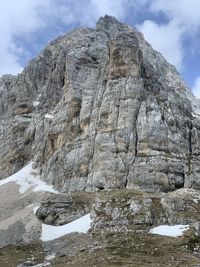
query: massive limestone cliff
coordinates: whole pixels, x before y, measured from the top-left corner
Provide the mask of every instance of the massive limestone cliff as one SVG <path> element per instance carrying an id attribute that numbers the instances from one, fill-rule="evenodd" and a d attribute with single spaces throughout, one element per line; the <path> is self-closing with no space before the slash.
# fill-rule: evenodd
<path id="1" fill-rule="evenodd" d="M 32 60 L 22 73 L 17 76 L 5 75 L 0 80 L 0 178 L 2 179 L 18 170 L 28 162 L 34 160 L 35 167 L 40 167 L 42 179 L 52 184 L 57 188 L 64 191 L 94 191 L 98 189 L 109 189 L 117 188 L 140 189 L 147 191 L 169 191 L 184 187 L 200 188 L 200 148 L 200 101 L 194 97 L 172 65 L 166 62 L 162 55 L 155 51 L 137 30 L 119 22 L 113 17 L 106 16 L 97 22 L 96 29 L 82 28 L 73 31 L 51 42 L 40 54 L 36 59 Z"/>
<path id="2" fill-rule="evenodd" d="M 36 59 L 32 60 L 22 73 L 16 76 L 6 75 L 0 78 L 0 242 L 0 266 L 43 266 L 95 266 L 160 266 L 198 266 L 200 254 L 200 190 L 200 157 L 200 101 L 193 96 L 173 66 L 167 63 L 165 59 L 148 44 L 137 30 L 119 22 L 113 17 L 106 16 L 98 20 L 96 29 L 82 28 L 73 31 L 48 44 Z M 54 239 L 42 239 L 47 224 L 55 225 L 52 231 L 58 232 L 57 226 L 69 223 L 85 215 L 92 220 L 90 231 L 85 234 L 73 233 Z M 151 227 L 163 224 L 174 225 L 183 223 L 188 230 L 179 238 L 163 237 L 150 234 Z M 56 191 L 39 179 L 56 186 L 61 192 Z M 3 179 L 16 172 L 13 176 Z"/>

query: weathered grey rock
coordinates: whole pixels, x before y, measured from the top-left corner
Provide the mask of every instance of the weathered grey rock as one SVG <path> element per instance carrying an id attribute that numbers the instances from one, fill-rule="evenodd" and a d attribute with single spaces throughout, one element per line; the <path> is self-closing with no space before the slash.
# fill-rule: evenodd
<path id="1" fill-rule="evenodd" d="M 200 133 L 200 101 L 194 97 L 172 65 L 168 64 L 162 56 L 151 47 L 137 30 L 119 22 L 114 18 L 107 16 L 99 20 L 95 29 L 77 29 L 65 35 L 50 43 L 35 60 L 33 60 L 18 77 L 8 76 L 2 77 L 0 81 L 0 134 L 0 179 L 19 169 L 33 157 L 36 166 L 40 167 L 43 179 L 54 185 L 60 190 L 71 191 L 92 191 L 100 189 L 112 189 L 117 188 L 140 189 L 148 191 L 169 191 L 184 187 L 200 188 L 200 159 L 199 155 Z"/>
<path id="2" fill-rule="evenodd" d="M 149 193 L 142 193 L 138 191 L 131 190 L 118 190 L 111 192 L 103 192 L 97 197 L 92 209 L 91 216 L 93 221 L 92 226 L 93 231 L 102 231 L 107 230 L 116 232 L 117 231 L 126 231 L 135 225 L 142 225 L 147 227 L 154 225 L 161 225 L 165 224 L 172 225 L 180 224 L 184 225 L 189 224 L 194 228 L 197 235 L 199 235 L 200 207 L 199 209 L 200 197 L 200 192 L 192 189 L 180 189 L 175 192 L 171 192 L 161 195 Z"/>
<path id="3" fill-rule="evenodd" d="M 71 194 L 64 193 L 62 194 L 46 194 L 44 198 L 42 199 L 41 204 L 38 210 L 37 211 L 36 215 L 40 221 L 41 220 L 44 223 L 54 225 L 61 225 L 66 224 L 75 220 L 83 216 L 88 213 L 90 213 L 94 199 L 94 195 L 92 193 L 80 194 L 79 193 Z"/>

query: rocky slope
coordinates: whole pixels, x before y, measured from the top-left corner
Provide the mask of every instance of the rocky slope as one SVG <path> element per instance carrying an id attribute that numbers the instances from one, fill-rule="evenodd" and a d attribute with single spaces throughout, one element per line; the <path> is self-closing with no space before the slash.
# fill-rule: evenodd
<path id="1" fill-rule="evenodd" d="M 145 41 L 141 33 L 109 16 L 105 16 L 97 22 L 96 29 L 84 28 L 77 29 L 51 42 L 18 76 L 4 75 L 0 80 L 0 246 L 11 244 L 36 242 L 34 250 L 27 254 L 28 247 L 23 252 L 24 246 L 4 248 L 0 254 L 0 265 L 15 266 L 21 256 L 24 260 L 34 257 L 36 263 L 41 260 L 45 261 L 43 250 L 47 253 L 59 255 L 52 266 L 105 266 L 168 266 L 198 266 L 199 261 L 200 233 L 199 215 L 200 207 L 200 166 L 200 101 L 193 96 L 173 66 L 169 63 Z M 66 224 L 90 213 L 92 221 L 89 234 L 73 234 L 48 242 L 40 242 L 43 225 L 50 224 L 56 226 Z M 35 192 L 34 187 L 38 186 L 30 179 L 28 190 L 21 194 L 17 180 L 3 179 L 19 170 L 30 162 L 34 162 L 35 173 L 32 168 L 28 178 L 34 180 L 35 175 L 58 190 L 59 194 L 46 185 Z M 190 228 L 183 236 L 176 239 L 149 235 L 150 228 L 162 224 L 189 224 Z M 28 179 L 22 168 L 20 179 Z M 30 266 L 34 264 L 33 260 L 19 266 Z M 33 212 L 33 208 L 39 205 L 36 216 Z M 19 255 L 13 258 L 12 251 L 18 251 Z M 48 266 L 52 263 L 46 261 L 42 266 Z M 55 193 L 43 193 L 49 191 Z"/>

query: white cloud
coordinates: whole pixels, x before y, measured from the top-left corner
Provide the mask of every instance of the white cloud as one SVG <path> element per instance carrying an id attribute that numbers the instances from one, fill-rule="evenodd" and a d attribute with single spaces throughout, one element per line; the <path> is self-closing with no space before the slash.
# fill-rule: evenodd
<path id="1" fill-rule="evenodd" d="M 193 92 L 196 97 L 200 98 L 200 76 L 198 77 L 197 77 L 194 83 L 194 85 L 192 89 Z"/>
<path id="2" fill-rule="evenodd" d="M 162 24 L 158 24 L 152 21 L 145 21 L 140 25 L 138 27 L 144 34 L 147 40 L 159 51 L 165 56 L 168 61 L 176 66 L 180 70 L 184 68 L 183 63 L 184 57 L 186 56 L 185 52 L 183 45 L 183 41 L 186 36 L 195 36 L 200 28 L 200 0 L 178 0 L 174 1 L 164 0 L 150 0 L 149 11 L 155 14 L 161 12 L 168 18 L 168 22 Z"/>
<path id="3" fill-rule="evenodd" d="M 122 18 L 125 16 L 126 6 L 126 1 L 118 0 L 112 1 L 104 0 L 98 1 L 100 0 L 92 0 L 90 1 L 92 8 L 92 9 L 95 14 L 96 19 L 97 18 L 103 15 L 107 14 L 111 14 L 111 15 L 116 17 L 117 18 Z"/>
<path id="4" fill-rule="evenodd" d="M 139 2 L 139 0 L 100 0 L 102 1 L 96 0 L 88 0 L 84 1 L 76 0 L 78 1 L 73 1 L 67 0 L 71 4 L 66 7 L 65 5 L 61 5 L 60 10 L 61 12 L 66 9 L 69 11 L 65 13 L 68 14 L 67 17 L 63 18 L 63 20 L 67 19 L 68 15 L 74 22 L 81 24 L 81 25 L 94 26 L 94 25 L 100 16 L 104 16 L 106 14 L 113 16 L 120 20 L 123 20 L 128 12 L 128 8 L 132 5 L 132 11 L 136 9 L 136 2 Z M 55 6 L 54 10 L 59 8 Z M 144 0 L 141 2 L 145 1 L 147 0 Z"/>
<path id="5" fill-rule="evenodd" d="M 153 0 L 150 9 L 154 12 L 160 11 L 166 14 L 170 19 L 171 20 L 176 21 L 179 26 L 184 27 L 186 31 L 187 30 L 191 32 L 198 29 L 200 24 L 200 1 L 198 0 L 189 0 L 191 1 L 185 0 L 178 0 L 174 1 L 164 0 Z"/>
<path id="6" fill-rule="evenodd" d="M 12 73 L 14 74 L 19 72 L 23 69 L 18 60 L 19 56 L 23 56 L 23 50 L 15 44 L 15 36 L 22 34 L 31 32 L 43 26 L 43 22 L 40 20 L 38 15 L 39 9 L 46 7 L 45 1 L 41 0 L 19 0 L 21 1 L 6 0 L 1 3 L 0 16 L 0 56 L 1 60 L 0 69 L 0 75 L 6 73 Z"/>
<path id="7" fill-rule="evenodd" d="M 142 25 L 138 25 L 138 29 L 142 32 L 147 40 L 151 43 L 154 48 L 163 54 L 168 61 L 176 66 L 179 70 L 182 68 L 183 54 L 183 49 L 181 39 L 182 31 L 181 29 L 177 27 L 177 25 L 172 22 L 170 23 L 160 25 L 150 20 L 146 20 Z"/>
<path id="8" fill-rule="evenodd" d="M 178 0 L 174 1 L 164 0 L 150 0 L 146 6 L 146 9 L 154 15 L 158 15 L 165 16 L 168 22 L 162 23 L 156 23 L 153 21 L 144 21 L 140 26 L 139 24 L 139 29 L 143 32 L 147 40 L 159 51 L 165 56 L 168 61 L 176 66 L 179 71 L 181 71 L 188 67 L 184 65 L 184 64 L 188 57 L 188 50 L 194 56 L 199 56 L 199 49 L 197 43 L 199 43 L 200 29 L 200 0 Z M 196 96 L 200 98 L 200 77 L 197 77 L 193 87 L 193 91 Z M 186 39 L 190 40 L 190 47 L 186 47 L 184 42 Z"/>

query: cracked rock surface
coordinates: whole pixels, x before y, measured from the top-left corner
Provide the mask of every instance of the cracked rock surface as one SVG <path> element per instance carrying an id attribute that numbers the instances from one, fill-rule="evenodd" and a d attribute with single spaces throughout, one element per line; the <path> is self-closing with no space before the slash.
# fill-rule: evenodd
<path id="1" fill-rule="evenodd" d="M 162 191 L 166 192 L 185 187 L 200 188 L 200 152 L 199 148 L 200 138 L 200 102 L 194 97 L 172 65 L 168 64 L 165 59 L 148 44 L 137 30 L 119 22 L 113 17 L 106 16 L 98 20 L 96 29 L 83 28 L 77 29 L 57 39 L 49 44 L 36 59 L 32 60 L 22 73 L 17 76 L 5 75 L 0 80 L 0 178 L 2 179 L 18 170 L 27 163 L 30 159 L 34 159 L 35 165 L 41 169 L 42 178 L 60 190 L 67 191 L 90 191 L 119 188 L 138 189 L 149 191 Z"/>

